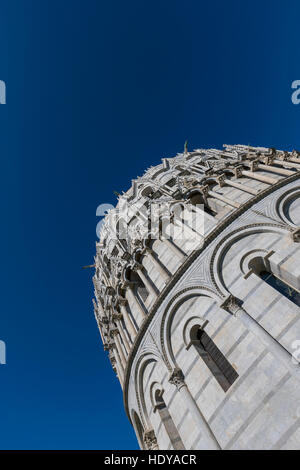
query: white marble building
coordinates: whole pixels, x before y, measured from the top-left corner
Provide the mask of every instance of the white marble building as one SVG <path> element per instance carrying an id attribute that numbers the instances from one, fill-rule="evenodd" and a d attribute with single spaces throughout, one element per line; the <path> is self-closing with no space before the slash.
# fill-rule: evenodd
<path id="1" fill-rule="evenodd" d="M 123 390 L 125 407 L 142 449 L 300 449 L 300 239 L 300 153 L 237 145 L 225 145 L 223 150 L 199 149 L 163 159 L 160 165 L 148 169 L 143 176 L 133 181 L 130 190 L 120 196 L 117 207 L 106 216 L 95 260 L 96 271 L 93 279 L 95 290 L 94 311 L 104 346 Z"/>

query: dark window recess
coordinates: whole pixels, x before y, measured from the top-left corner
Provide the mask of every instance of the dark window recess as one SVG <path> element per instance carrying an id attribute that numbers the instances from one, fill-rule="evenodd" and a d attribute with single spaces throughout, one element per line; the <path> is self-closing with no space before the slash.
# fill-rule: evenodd
<path id="1" fill-rule="evenodd" d="M 154 192 L 152 198 L 152 199 L 156 199 L 161 197 L 162 195 L 162 193 L 158 190 Z"/>
<path id="2" fill-rule="evenodd" d="M 176 180 L 177 179 L 173 178 L 168 182 L 167 181 L 166 185 L 171 188 L 172 187 L 176 184 Z"/>
<path id="3" fill-rule="evenodd" d="M 147 298 L 149 293 L 144 284 L 136 272 L 132 271 L 130 271 L 129 276 L 129 280 L 135 283 L 135 291 L 142 300 L 144 302 Z"/>
<path id="4" fill-rule="evenodd" d="M 288 298 L 291 301 L 298 306 L 300 306 L 300 293 L 272 274 L 266 271 L 262 271 L 259 275 L 261 278 L 263 280 L 269 285 L 275 289 L 281 294 Z"/>
<path id="5" fill-rule="evenodd" d="M 200 356 L 210 370 L 221 387 L 226 392 L 235 381 L 239 377 L 236 371 L 211 339 L 205 331 L 199 329 L 197 335 L 198 340 L 195 345 L 196 348 Z"/>

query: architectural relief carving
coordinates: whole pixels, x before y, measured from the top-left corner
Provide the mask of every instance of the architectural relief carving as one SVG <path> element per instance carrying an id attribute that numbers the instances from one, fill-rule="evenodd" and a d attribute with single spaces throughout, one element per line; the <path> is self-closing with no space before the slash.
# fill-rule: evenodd
<path id="1" fill-rule="evenodd" d="M 171 374 L 169 378 L 169 382 L 177 388 L 178 390 L 185 385 L 184 378 L 184 376 L 182 370 L 178 368 L 175 368 Z"/>
<path id="2" fill-rule="evenodd" d="M 152 429 L 144 431 L 144 437 L 143 435 L 144 442 L 146 449 L 151 450 L 157 450 L 159 449 L 156 436 L 153 429 Z"/>

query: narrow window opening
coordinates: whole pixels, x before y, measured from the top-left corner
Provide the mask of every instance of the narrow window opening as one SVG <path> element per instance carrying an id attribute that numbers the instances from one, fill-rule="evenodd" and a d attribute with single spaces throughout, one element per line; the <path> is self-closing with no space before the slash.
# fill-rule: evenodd
<path id="1" fill-rule="evenodd" d="M 208 336 L 206 332 L 197 327 L 197 331 L 191 332 L 191 339 L 195 347 L 201 358 L 205 363 L 210 370 L 221 387 L 226 392 L 235 381 L 239 377 L 236 371 L 215 344 L 212 339 Z"/>
<path id="2" fill-rule="evenodd" d="M 190 203 L 195 206 L 200 205 L 201 205 L 205 213 L 206 213 L 214 217 L 215 216 L 217 215 L 217 212 L 216 212 L 210 207 L 206 204 L 204 204 L 203 198 L 201 194 L 199 193 L 195 193 L 197 194 L 192 195 L 190 199 Z"/>
<path id="3" fill-rule="evenodd" d="M 261 279 L 291 301 L 296 305 L 300 307 L 300 293 L 280 279 L 271 273 L 267 271 L 261 271 L 259 275 Z"/>

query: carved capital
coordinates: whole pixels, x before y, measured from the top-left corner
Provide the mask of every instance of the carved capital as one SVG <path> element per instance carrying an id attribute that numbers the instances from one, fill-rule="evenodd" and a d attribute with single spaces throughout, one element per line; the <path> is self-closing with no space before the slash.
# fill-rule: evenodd
<path id="1" fill-rule="evenodd" d="M 235 177 L 238 178 L 242 176 L 243 167 L 244 166 L 240 165 L 238 166 L 234 169 Z"/>
<path id="2" fill-rule="evenodd" d="M 291 232 L 292 240 L 297 243 L 300 243 L 300 227 L 298 227 Z"/>
<path id="3" fill-rule="evenodd" d="M 158 450 L 158 446 L 157 439 L 156 437 L 153 429 L 149 429 L 144 431 L 143 440 L 147 450 Z"/>
<path id="4" fill-rule="evenodd" d="M 241 307 L 241 301 L 232 295 L 230 294 L 220 305 L 220 307 L 229 312 L 230 314 L 235 315 Z"/>
<path id="5" fill-rule="evenodd" d="M 119 332 L 117 328 L 114 328 L 110 330 L 110 334 L 112 338 L 117 335 L 118 335 Z"/>
<path id="6" fill-rule="evenodd" d="M 263 157 L 263 159 L 262 160 L 264 164 L 268 165 L 272 165 L 274 161 L 275 155 L 270 155 Z"/>
<path id="7" fill-rule="evenodd" d="M 209 187 L 207 184 L 205 185 L 204 185 L 200 187 L 200 192 L 201 190 L 202 195 L 206 197 L 208 195 Z"/>
<path id="8" fill-rule="evenodd" d="M 135 261 L 134 265 L 132 267 L 132 271 L 137 272 L 143 268 L 142 264 L 138 263 L 140 262 Z"/>
<path id="9" fill-rule="evenodd" d="M 114 295 L 115 291 L 113 287 L 111 286 L 107 286 L 105 290 L 105 294 L 109 295 L 110 296 Z"/>
<path id="10" fill-rule="evenodd" d="M 259 161 L 258 160 L 254 160 L 250 162 L 250 170 L 253 172 L 257 170 L 258 168 Z"/>
<path id="11" fill-rule="evenodd" d="M 123 317 L 124 316 L 120 313 L 117 312 L 113 314 L 112 317 L 113 321 L 121 321 Z"/>
<path id="12" fill-rule="evenodd" d="M 127 299 L 123 297 L 120 297 L 119 295 L 117 302 L 118 303 L 122 306 L 123 305 L 124 307 L 127 303 Z"/>
<path id="13" fill-rule="evenodd" d="M 173 385 L 175 385 L 178 390 L 183 386 L 185 385 L 184 378 L 184 376 L 182 370 L 178 368 L 175 368 L 171 374 L 169 378 L 169 382 Z"/>
<path id="14" fill-rule="evenodd" d="M 226 184 L 225 183 L 224 181 L 226 177 L 225 174 L 222 174 L 217 177 L 217 181 L 220 187 L 222 187 Z"/>

